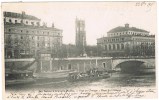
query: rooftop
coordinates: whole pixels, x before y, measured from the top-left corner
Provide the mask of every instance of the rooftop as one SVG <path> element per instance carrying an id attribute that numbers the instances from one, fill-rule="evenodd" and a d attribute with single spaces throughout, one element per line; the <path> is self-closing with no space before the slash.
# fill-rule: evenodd
<path id="1" fill-rule="evenodd" d="M 40 22 L 40 19 L 34 16 L 25 14 L 25 12 L 20 13 L 10 12 L 4 12 L 4 17 L 8 17 L 17 18 L 27 19 L 34 20 L 39 20 Z"/>
<path id="2" fill-rule="evenodd" d="M 130 31 L 141 32 L 145 32 L 150 33 L 148 31 L 134 27 L 129 27 L 129 24 L 125 24 L 125 27 L 119 26 L 110 30 L 110 31 L 107 32 L 109 33 L 113 33 L 117 32 Z"/>

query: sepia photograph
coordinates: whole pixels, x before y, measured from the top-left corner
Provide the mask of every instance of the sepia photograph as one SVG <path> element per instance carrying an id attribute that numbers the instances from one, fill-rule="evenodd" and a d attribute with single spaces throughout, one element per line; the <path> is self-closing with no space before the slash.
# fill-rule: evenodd
<path id="1" fill-rule="evenodd" d="M 2 2 L 2 35 L 3 41 L 2 45 L 3 49 L 3 59 L 4 65 L 2 66 L 3 72 L 3 100 L 43 100 L 66 99 L 157 99 L 157 73 L 155 59 L 155 37 L 157 33 L 157 4 L 155 1 L 151 2 L 145 1 L 132 1 L 94 2 L 70 2 Z"/>

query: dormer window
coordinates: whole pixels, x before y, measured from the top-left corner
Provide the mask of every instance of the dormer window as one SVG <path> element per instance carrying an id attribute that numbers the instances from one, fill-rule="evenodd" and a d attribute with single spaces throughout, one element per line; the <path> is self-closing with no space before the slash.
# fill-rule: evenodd
<path id="1" fill-rule="evenodd" d="M 34 25 L 34 22 L 31 22 L 32 25 Z"/>
<path id="2" fill-rule="evenodd" d="M 17 23 L 17 20 L 15 20 L 15 23 Z"/>
<path id="3" fill-rule="evenodd" d="M 39 22 L 36 23 L 38 27 L 40 24 Z"/>
<path id="4" fill-rule="evenodd" d="M 9 22 L 12 23 L 12 21 L 13 20 L 9 19 Z"/>
<path id="5" fill-rule="evenodd" d="M 28 24 L 28 21 L 26 21 L 26 24 Z"/>

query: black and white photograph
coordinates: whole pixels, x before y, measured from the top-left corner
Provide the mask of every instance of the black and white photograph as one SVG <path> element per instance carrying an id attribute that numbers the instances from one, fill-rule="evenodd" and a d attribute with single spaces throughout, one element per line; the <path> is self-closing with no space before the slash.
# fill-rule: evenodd
<path id="1" fill-rule="evenodd" d="M 3 72 L 3 100 L 43 100 L 66 99 L 157 99 L 157 73 L 155 59 L 155 39 L 157 32 L 157 4 L 154 0 L 150 2 L 146 1 L 115 1 L 111 2 L 105 1 L 99 2 L 95 1 L 91 2 L 85 2 L 81 1 L 75 2 L 37 2 L 2 2 L 2 35 L 3 39 L 2 46 L 3 59 L 4 65 L 2 66 Z"/>

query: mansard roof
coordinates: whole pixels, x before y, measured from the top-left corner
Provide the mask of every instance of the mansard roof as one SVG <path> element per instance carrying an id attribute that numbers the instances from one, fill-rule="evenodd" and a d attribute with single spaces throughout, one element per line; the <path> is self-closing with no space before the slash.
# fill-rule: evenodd
<path id="1" fill-rule="evenodd" d="M 34 16 L 25 14 L 25 12 L 22 12 L 22 15 L 21 13 L 9 12 L 4 12 L 4 17 L 8 17 L 17 18 L 27 19 L 34 20 L 39 20 L 40 22 L 40 19 Z"/>
<path id="2" fill-rule="evenodd" d="M 121 32 L 126 31 L 130 31 L 141 32 L 145 32 L 150 33 L 148 31 L 134 27 L 124 27 L 121 26 L 114 28 L 107 32 L 110 33 Z"/>

